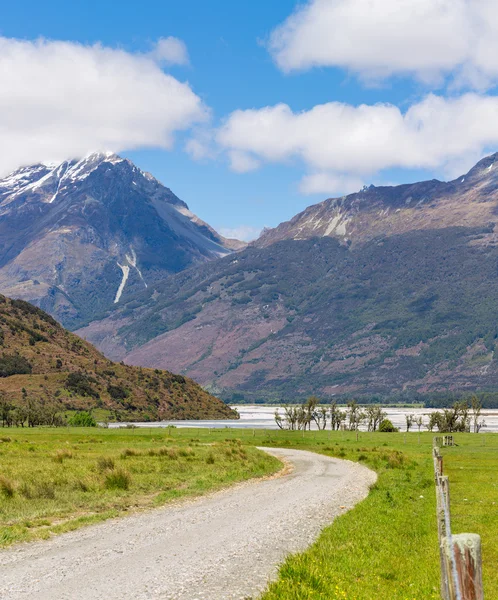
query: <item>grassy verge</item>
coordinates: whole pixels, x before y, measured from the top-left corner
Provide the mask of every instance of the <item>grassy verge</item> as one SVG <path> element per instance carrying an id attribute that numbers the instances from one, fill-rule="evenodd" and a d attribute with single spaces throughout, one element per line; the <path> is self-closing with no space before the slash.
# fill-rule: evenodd
<path id="1" fill-rule="evenodd" d="M 158 506 L 174 499 L 201 494 L 235 482 L 272 473 L 280 468 L 280 462 L 254 448 L 231 440 L 200 440 L 195 433 L 181 435 L 172 430 L 65 430 L 36 429 L 32 430 L 0 430 L 0 546 L 6 546 L 16 542 L 42 538 L 121 514 L 133 508 Z"/>
<path id="2" fill-rule="evenodd" d="M 378 472 L 379 477 L 368 498 L 324 530 L 316 543 L 305 552 L 288 558 L 281 567 L 278 581 L 271 585 L 261 600 L 339 600 L 376 600 L 383 597 L 392 600 L 426 600 L 439 598 L 439 564 L 435 515 L 435 498 L 431 452 L 431 434 L 361 434 L 357 442 L 355 435 L 346 433 L 326 434 L 310 433 L 303 439 L 298 435 L 276 432 L 265 443 L 282 446 L 290 445 L 333 456 L 362 462 Z M 454 533 L 470 532 L 482 535 L 485 594 L 486 598 L 498 598 L 498 574 L 496 570 L 498 546 L 498 435 L 479 436 L 463 434 L 455 436 L 458 447 L 445 449 L 445 471 L 450 476 Z"/>

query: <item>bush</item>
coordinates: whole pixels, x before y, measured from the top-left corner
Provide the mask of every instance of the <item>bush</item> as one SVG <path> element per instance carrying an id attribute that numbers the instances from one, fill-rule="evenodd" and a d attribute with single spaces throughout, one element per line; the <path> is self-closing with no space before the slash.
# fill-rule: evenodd
<path id="1" fill-rule="evenodd" d="M 389 419 L 383 419 L 380 424 L 379 427 L 379 432 L 384 432 L 382 433 L 389 432 L 397 432 L 400 430 L 399 429 L 395 427 Z"/>
<path id="2" fill-rule="evenodd" d="M 107 390 L 112 399 L 117 400 L 123 400 L 127 398 L 129 394 L 127 390 L 123 387 L 119 385 L 115 385 L 109 384 L 107 388 Z"/>
<path id="3" fill-rule="evenodd" d="M 69 374 L 66 381 L 65 386 L 67 389 L 79 395 L 84 396 L 90 396 L 96 398 L 100 397 L 98 392 L 90 385 L 98 382 L 92 377 L 84 374 L 84 373 L 75 372 Z"/>
<path id="4" fill-rule="evenodd" d="M 32 367 L 26 358 L 16 353 L 17 354 L 3 354 L 0 358 L 0 377 L 8 377 L 17 374 L 30 374 L 32 371 Z"/>
<path id="5" fill-rule="evenodd" d="M 105 487 L 108 489 L 120 489 L 125 490 L 129 489 L 131 482 L 131 477 L 129 473 L 121 469 L 117 469 L 109 472 L 105 479 Z"/>
<path id="6" fill-rule="evenodd" d="M 80 411 L 71 416 L 68 421 L 68 426 L 79 427 L 96 427 L 97 424 L 93 416 L 88 412 L 84 411 Z"/>

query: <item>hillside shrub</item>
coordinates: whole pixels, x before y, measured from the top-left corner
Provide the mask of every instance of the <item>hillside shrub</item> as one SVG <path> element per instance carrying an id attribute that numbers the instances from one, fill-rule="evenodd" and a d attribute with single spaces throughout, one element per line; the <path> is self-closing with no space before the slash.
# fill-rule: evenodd
<path id="1" fill-rule="evenodd" d="M 99 393 L 90 385 L 98 382 L 92 377 L 80 372 L 73 372 L 68 375 L 65 385 L 67 389 L 81 396 L 90 396 L 96 398 L 100 397 Z"/>
<path id="2" fill-rule="evenodd" d="M 3 354 L 0 358 L 0 377 L 8 377 L 17 374 L 30 374 L 32 371 L 32 367 L 27 359 L 17 353 L 13 354 Z"/>
<path id="3" fill-rule="evenodd" d="M 123 400 L 127 398 L 129 394 L 127 390 L 123 387 L 119 385 L 115 385 L 109 384 L 107 388 L 107 390 L 112 399 L 117 400 Z"/>

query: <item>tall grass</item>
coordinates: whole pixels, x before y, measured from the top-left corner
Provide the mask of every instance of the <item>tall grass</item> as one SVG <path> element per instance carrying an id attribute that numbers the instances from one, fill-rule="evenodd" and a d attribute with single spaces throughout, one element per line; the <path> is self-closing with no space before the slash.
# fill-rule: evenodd
<path id="1" fill-rule="evenodd" d="M 248 449 L 246 458 L 240 454 L 227 456 L 226 450 L 234 444 L 221 440 L 209 445 L 174 432 L 174 438 L 170 431 L 112 430 L 53 430 L 40 428 L 31 430 L 9 430 L 9 443 L 2 443 L 0 453 L 0 546 L 50 535 L 125 512 L 131 506 L 156 506 L 177 498 L 201 494 L 233 482 L 272 473 L 280 467 L 279 462 L 254 448 Z"/>

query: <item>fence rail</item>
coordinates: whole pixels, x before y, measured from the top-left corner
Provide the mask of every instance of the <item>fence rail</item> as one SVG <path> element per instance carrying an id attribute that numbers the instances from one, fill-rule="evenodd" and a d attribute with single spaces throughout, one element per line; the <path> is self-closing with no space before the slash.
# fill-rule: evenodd
<path id="1" fill-rule="evenodd" d="M 441 577 L 441 600 L 484 600 L 482 581 L 481 541 L 479 535 L 473 534 L 464 534 L 452 535 L 451 528 L 450 503 L 450 487 L 448 477 L 443 474 L 443 458 L 440 451 L 441 444 L 453 446 L 454 442 L 452 435 L 450 439 L 435 437 L 433 441 L 433 457 L 436 489 L 438 534 L 440 553 Z"/>

